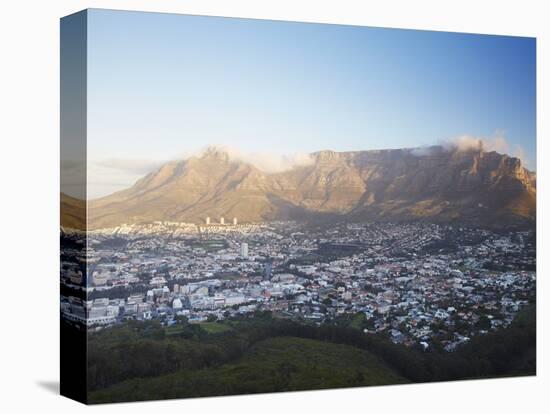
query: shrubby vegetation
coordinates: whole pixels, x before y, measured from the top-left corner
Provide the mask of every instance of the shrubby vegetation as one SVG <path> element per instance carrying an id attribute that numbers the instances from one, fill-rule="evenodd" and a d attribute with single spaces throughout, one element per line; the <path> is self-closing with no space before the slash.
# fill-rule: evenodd
<path id="1" fill-rule="evenodd" d="M 534 375 L 536 369 L 535 362 L 536 354 L 535 311 L 533 306 L 521 312 L 510 327 L 478 337 L 451 354 L 438 351 L 424 352 L 419 349 L 392 344 L 384 335 L 365 334 L 353 326 L 358 322 L 353 317 L 349 322 L 318 327 L 272 317 L 269 313 L 260 313 L 238 321 L 210 322 L 202 326 L 188 323 L 183 319 L 174 327 L 164 328 L 158 321 L 140 322 L 134 321 L 91 334 L 88 343 L 88 385 L 92 402 L 123 401 L 137 399 L 170 398 L 293 390 L 466 379 L 505 376 Z"/>

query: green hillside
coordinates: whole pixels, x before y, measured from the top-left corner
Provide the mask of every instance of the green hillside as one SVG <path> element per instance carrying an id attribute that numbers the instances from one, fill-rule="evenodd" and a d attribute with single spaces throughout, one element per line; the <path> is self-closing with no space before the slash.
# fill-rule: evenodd
<path id="1" fill-rule="evenodd" d="M 278 337 L 264 340 L 251 347 L 245 356 L 235 361 L 217 367 L 195 370 L 187 370 L 152 378 L 128 380 L 106 389 L 91 394 L 91 403 L 123 401 L 255 393 L 376 385 L 395 384 L 409 382 L 370 353 L 350 346 L 294 337 Z"/>
<path id="2" fill-rule="evenodd" d="M 438 351 L 423 352 L 418 348 L 392 344 L 384 334 L 366 335 L 354 326 L 361 321 L 354 317 L 333 325 L 316 326 L 273 317 L 268 312 L 239 320 L 190 324 L 185 319 L 170 327 L 164 327 L 157 321 L 130 321 L 121 325 L 90 334 L 88 338 L 88 378 L 89 402 L 94 403 L 255 393 L 392 384 L 513 376 L 536 375 L 536 312 L 533 304 L 519 313 L 511 326 L 475 338 L 455 352 L 450 353 Z"/>

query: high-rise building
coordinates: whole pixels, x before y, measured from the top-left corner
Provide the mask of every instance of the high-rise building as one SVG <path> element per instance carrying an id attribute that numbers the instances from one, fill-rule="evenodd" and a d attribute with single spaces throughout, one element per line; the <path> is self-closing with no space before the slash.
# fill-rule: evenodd
<path id="1" fill-rule="evenodd" d="M 271 261 L 267 261 L 264 266 L 263 279 L 266 280 L 271 280 L 272 274 L 272 265 L 273 265 Z"/>
<path id="2" fill-rule="evenodd" d="M 238 224 L 237 219 L 235 216 L 233 219 L 233 225 L 237 225 Z"/>
<path id="3" fill-rule="evenodd" d="M 206 225 L 210 225 L 210 217 L 206 217 Z"/>
<path id="4" fill-rule="evenodd" d="M 243 258 L 248 258 L 248 243 L 242 242 L 240 248 L 240 256 Z"/>
<path id="5" fill-rule="evenodd" d="M 221 225 L 225 224 L 225 222 L 224 217 L 221 217 L 220 220 L 220 224 L 223 224 Z"/>

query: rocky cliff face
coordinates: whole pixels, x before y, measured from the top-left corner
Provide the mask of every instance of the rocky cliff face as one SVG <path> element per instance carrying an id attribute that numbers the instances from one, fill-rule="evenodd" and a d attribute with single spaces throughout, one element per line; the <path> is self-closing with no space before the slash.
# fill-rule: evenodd
<path id="1" fill-rule="evenodd" d="M 223 151 L 210 149 L 201 156 L 167 164 L 143 178 L 127 190 L 89 202 L 89 223 L 96 228 L 128 223 L 156 220 L 190 221 L 200 223 L 208 216 L 213 219 L 237 217 L 240 222 L 254 222 L 281 219 L 297 219 L 404 220 L 454 221 L 479 224 L 502 224 L 531 223 L 535 217 L 536 175 L 523 167 L 519 159 L 496 153 L 478 150 L 462 151 L 449 151 L 439 146 L 421 150 L 409 149 L 345 152 L 323 151 L 312 154 L 313 164 L 274 174 L 267 174 L 249 164 L 233 160 Z"/>

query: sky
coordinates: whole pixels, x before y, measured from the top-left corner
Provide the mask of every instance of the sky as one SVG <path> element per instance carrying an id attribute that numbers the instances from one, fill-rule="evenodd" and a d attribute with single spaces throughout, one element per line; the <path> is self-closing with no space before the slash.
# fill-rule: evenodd
<path id="1" fill-rule="evenodd" d="M 88 11 L 87 55 L 88 175 L 89 196 L 96 197 L 124 188 L 165 161 L 185 157 L 211 145 L 228 147 L 245 154 L 271 154 L 275 157 L 300 158 L 300 154 L 326 149 L 339 151 L 426 146 L 456 140 L 483 139 L 500 151 L 521 157 L 532 170 L 535 166 L 536 124 L 536 82 L 535 39 L 505 36 L 479 35 L 335 25 L 101 10 Z"/>

